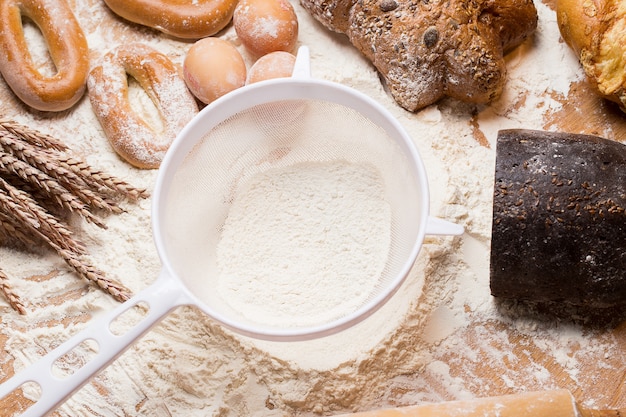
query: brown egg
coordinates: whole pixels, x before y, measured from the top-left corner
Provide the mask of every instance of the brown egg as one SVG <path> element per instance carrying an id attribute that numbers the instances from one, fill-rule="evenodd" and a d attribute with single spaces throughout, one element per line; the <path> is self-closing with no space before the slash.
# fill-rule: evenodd
<path id="1" fill-rule="evenodd" d="M 248 72 L 247 80 L 247 84 L 253 83 L 269 79 L 277 78 L 290 77 L 292 74 L 296 59 L 295 55 L 288 52 L 280 51 L 276 51 L 263 56 L 254 63 Z"/>
<path id="2" fill-rule="evenodd" d="M 194 96 L 204 103 L 209 103 L 229 92 L 245 85 L 247 72 L 245 61 L 234 45 L 224 39 L 209 37 L 197 41 L 189 50 L 185 58 L 183 66 L 183 75 L 187 86 Z"/>
<path id="3" fill-rule="evenodd" d="M 240 0 L 234 11 L 233 24 L 236 32 L 241 42 L 251 54 L 257 57 L 276 51 L 293 52 L 296 45 L 298 34 L 298 23 L 297 16 L 293 7 L 288 0 Z"/>

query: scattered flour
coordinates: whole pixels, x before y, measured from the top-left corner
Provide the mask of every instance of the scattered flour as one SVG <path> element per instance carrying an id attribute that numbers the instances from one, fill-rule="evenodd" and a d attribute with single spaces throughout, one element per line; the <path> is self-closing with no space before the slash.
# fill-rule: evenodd
<path id="1" fill-rule="evenodd" d="M 321 325 L 352 313 L 371 296 L 385 266 L 390 243 L 391 214 L 389 205 L 384 199 L 384 190 L 381 178 L 373 166 L 338 161 L 298 163 L 284 168 L 274 168 L 257 175 L 239 189 L 229 211 L 217 249 L 217 260 L 220 271 L 218 290 L 225 301 L 251 321 L 275 327 L 300 327 Z"/>

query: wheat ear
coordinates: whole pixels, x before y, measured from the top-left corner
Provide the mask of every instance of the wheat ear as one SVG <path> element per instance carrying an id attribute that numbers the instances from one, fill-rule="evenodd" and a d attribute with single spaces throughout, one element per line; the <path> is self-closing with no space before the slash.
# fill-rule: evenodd
<path id="1" fill-rule="evenodd" d="M 8 276 L 0 269 L 0 291 L 7 301 L 8 301 L 10 306 L 21 314 L 23 315 L 26 314 L 26 309 L 20 298 L 13 290 L 9 282 Z"/>
<path id="2" fill-rule="evenodd" d="M 150 195 L 146 190 L 137 188 L 118 178 L 99 170 L 95 169 L 85 162 L 77 160 L 59 151 L 67 151 L 67 146 L 55 138 L 38 131 L 12 121 L 0 120 L 0 137 L 14 139 L 12 144 L 10 139 L 1 144 L 16 151 L 23 151 L 24 145 L 20 146 L 15 144 L 15 139 L 23 144 L 30 144 L 35 150 L 40 151 L 47 152 L 49 157 L 54 159 L 54 163 L 58 168 L 67 169 L 76 175 L 73 180 L 79 179 L 91 185 L 98 185 L 119 193 L 129 199 L 134 200 L 141 198 L 146 198 Z"/>
<path id="3" fill-rule="evenodd" d="M 41 244 L 41 239 L 37 236 L 33 234 L 30 228 L 24 226 L 24 224 L 16 221 L 14 217 L 8 215 L 4 212 L 0 211 L 0 231 L 7 239 L 11 239 L 19 241 L 27 248 L 34 247 Z"/>
<path id="4" fill-rule="evenodd" d="M 1 224 L 5 227 L 9 227 L 9 230 L 18 232 L 14 237 L 25 242 L 29 241 L 29 235 L 34 235 L 43 240 L 63 258 L 66 263 L 82 277 L 95 283 L 119 301 L 126 301 L 129 297 L 130 291 L 122 285 L 107 278 L 104 273 L 91 265 L 79 257 L 85 254 L 85 250 L 70 238 L 59 240 L 59 236 L 53 235 L 46 233 L 38 227 L 33 227 L 33 222 L 31 218 L 32 213 L 26 211 L 22 211 L 20 205 L 12 204 L 6 204 L 6 192 L 0 189 L 0 211 L 8 206 L 12 213 L 18 213 L 18 224 L 27 227 L 27 232 L 21 231 L 14 226 L 14 222 L 10 221 Z M 0 184 L 4 181 L 0 179 Z M 6 218 L 4 214 L 1 218 Z M 23 220 L 28 217 L 28 221 Z"/>
<path id="5" fill-rule="evenodd" d="M 4 212 L 8 215 L 13 215 L 22 224 L 30 229 L 33 234 L 40 236 L 58 245 L 59 247 L 73 251 L 77 253 L 85 253 L 85 248 L 73 239 L 71 231 L 61 222 L 51 215 L 26 193 L 16 188 L 0 177 L 0 211 Z"/>
<path id="6" fill-rule="evenodd" d="M 54 149 L 58 151 L 64 151 L 68 150 L 67 146 L 59 140 L 51 136 L 35 130 L 11 120 L 2 119 L 0 122 L 0 128 L 12 133 L 17 136 L 23 138 L 23 140 L 38 147 L 48 149 Z"/>
<path id="7" fill-rule="evenodd" d="M 32 184 L 42 191 L 53 201 L 72 212 L 76 212 L 88 221 L 102 228 L 106 228 L 105 223 L 90 211 L 90 207 L 86 204 L 74 194 L 69 191 L 55 179 L 26 163 L 16 158 L 12 155 L 0 152 L 0 173 L 14 174 L 23 180 Z"/>
<path id="8" fill-rule="evenodd" d="M 80 259 L 78 254 L 71 251 L 60 248 L 51 243 L 51 245 L 70 267 L 76 271 L 80 276 L 94 283 L 99 287 L 107 292 L 117 300 L 123 302 L 129 299 L 131 292 L 124 286 L 106 277 L 105 273 L 96 268 L 83 259 Z"/>
<path id="9" fill-rule="evenodd" d="M 117 214 L 123 211 L 114 200 L 120 197 L 136 200 L 150 196 L 146 190 L 137 188 L 118 178 L 112 176 L 66 154 L 67 146 L 55 138 L 15 122 L 7 120 L 0 120 L 0 172 L 0 235 L 15 239 L 28 247 L 42 241 L 56 251 L 73 270 L 113 296 L 116 300 L 125 301 L 130 297 L 130 291 L 122 285 L 106 277 L 104 273 L 84 259 L 86 249 L 73 238 L 68 226 L 45 209 L 49 207 L 54 213 L 56 206 L 68 211 L 78 213 L 93 223 L 104 226 L 102 222 L 90 212 L 92 208 L 103 209 Z M 14 297 L 8 286 L 1 289 L 7 298 Z"/>
<path id="10" fill-rule="evenodd" d="M 127 198 L 132 200 L 136 200 L 149 197 L 147 190 L 137 188 L 122 180 L 102 171 L 95 169 L 85 162 L 65 155 L 60 155 L 58 161 L 61 166 L 73 172 L 87 182 L 95 185 L 99 185 L 107 188 L 110 190 L 118 192 Z"/>
<path id="11" fill-rule="evenodd" d="M 44 241 L 61 256 L 68 265 L 82 277 L 95 283 L 119 301 L 126 301 L 130 296 L 130 291 L 122 285 L 107 278 L 104 272 L 99 270 L 80 257 L 85 254 L 84 250 L 80 247 L 74 248 L 72 244 L 65 244 L 63 248 L 57 244 L 57 239 L 51 237 L 37 228 L 27 227 L 30 225 L 22 221 L 18 221 L 13 219 L 5 213 L 0 212 L 0 228 L 4 229 L 8 235 L 17 239 L 23 243 L 28 244 L 34 243 L 33 235 Z M 3 194 L 0 190 L 0 211 L 3 207 Z"/>
<path id="12" fill-rule="evenodd" d="M 116 203 L 105 196 L 98 194 L 98 190 L 93 190 L 89 187 L 92 186 L 74 173 L 60 165 L 58 161 L 58 155 L 42 149 L 23 141 L 13 133 L 8 131 L 4 131 L 0 129 L 0 146 L 8 153 L 25 162 L 56 180 L 64 187 L 70 191 L 83 202 L 91 207 L 118 214 L 124 211 Z M 99 186 L 95 188 L 104 188 Z"/>

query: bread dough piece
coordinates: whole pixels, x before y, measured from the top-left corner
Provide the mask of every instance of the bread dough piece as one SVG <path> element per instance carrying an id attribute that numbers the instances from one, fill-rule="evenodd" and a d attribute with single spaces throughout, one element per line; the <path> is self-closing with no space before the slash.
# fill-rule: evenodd
<path id="1" fill-rule="evenodd" d="M 487 103 L 500 95 L 505 81 L 505 65 L 503 54 L 509 49 L 519 44 L 536 30 L 538 15 L 532 0 L 423 1 L 417 0 L 300 0 L 304 8 L 329 29 L 347 35 L 352 44 L 372 62 L 384 79 L 394 99 L 407 110 L 416 111 L 447 96 L 474 103 Z"/>
<path id="2" fill-rule="evenodd" d="M 596 136 L 517 129 L 498 132 L 494 190 L 490 277 L 491 294 L 498 298 L 530 301 L 537 303 L 553 302 L 595 309 L 626 305 L 626 145 Z"/>
<path id="3" fill-rule="evenodd" d="M 296 56 L 290 53 L 282 51 L 276 51 L 263 56 L 254 63 L 248 71 L 246 83 L 251 84 L 262 81 L 277 78 L 291 77 L 292 75 L 296 60 Z"/>
<path id="4" fill-rule="evenodd" d="M 622 111 L 626 112 L 626 3 L 622 0 L 557 0 L 557 21 L 564 40 L 575 52 L 584 70 L 588 80 L 601 96 L 607 99 L 618 103 Z"/>
<path id="5" fill-rule="evenodd" d="M 294 8 L 288 0 L 240 0 L 233 15 L 233 25 L 239 39 L 246 49 L 256 58 L 277 51 L 294 52 L 298 37 L 298 20 Z"/>
<path id="6" fill-rule="evenodd" d="M 225 39 L 214 37 L 209 37 L 197 41 L 188 51 L 183 64 L 183 77 L 187 86 L 194 96 L 203 103 L 208 104 L 222 96 L 245 85 L 247 70 L 245 60 L 235 45 Z"/>

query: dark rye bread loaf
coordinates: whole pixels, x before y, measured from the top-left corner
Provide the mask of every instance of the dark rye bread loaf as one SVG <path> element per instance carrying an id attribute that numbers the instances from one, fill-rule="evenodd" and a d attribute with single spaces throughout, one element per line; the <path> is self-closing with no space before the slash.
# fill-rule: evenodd
<path id="1" fill-rule="evenodd" d="M 626 305 L 626 144 L 594 136 L 526 130 L 505 130 L 498 133 L 495 173 L 490 277 L 491 292 L 494 297 L 538 302 L 556 302 L 585 307 L 600 308 Z"/>
<path id="2" fill-rule="evenodd" d="M 471 1 L 449 0 L 299 0 L 305 9 L 328 29 L 347 35 L 350 41 L 378 70 L 396 102 L 409 111 L 416 111 L 433 103 L 446 96 L 469 102 L 487 103 L 500 95 L 507 75 L 503 54 L 511 48 L 518 45 L 536 30 L 538 15 L 532 0 L 477 0 Z"/>

